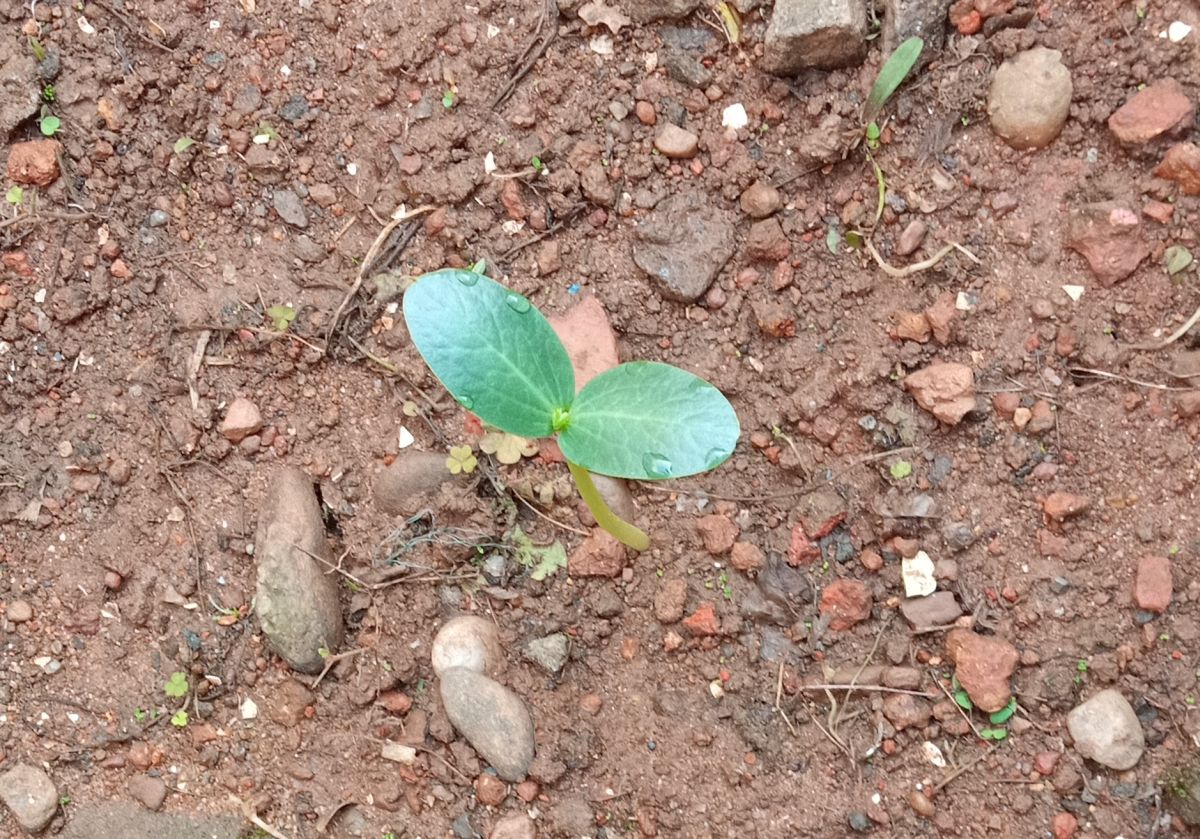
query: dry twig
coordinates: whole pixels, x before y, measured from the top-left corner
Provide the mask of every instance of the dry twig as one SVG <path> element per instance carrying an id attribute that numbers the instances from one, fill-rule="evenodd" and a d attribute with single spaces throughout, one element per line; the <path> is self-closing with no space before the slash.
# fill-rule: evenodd
<path id="1" fill-rule="evenodd" d="M 902 268 L 896 268 L 885 261 L 878 252 L 870 238 L 863 235 L 864 246 L 879 266 L 885 273 L 894 278 L 903 278 L 916 274 L 934 267 L 946 256 L 956 250 L 966 256 L 976 264 L 982 264 L 980 259 L 964 246 L 954 242 L 949 243 L 926 260 L 908 265 Z"/>

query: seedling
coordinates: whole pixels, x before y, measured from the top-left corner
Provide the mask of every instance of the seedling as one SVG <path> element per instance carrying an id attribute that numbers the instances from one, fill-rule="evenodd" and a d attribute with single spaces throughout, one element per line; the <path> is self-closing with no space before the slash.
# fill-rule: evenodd
<path id="1" fill-rule="evenodd" d="M 531 166 L 538 174 L 542 173 L 545 167 L 543 162 L 539 156 L 536 155 L 531 158 Z"/>
<path id="2" fill-rule="evenodd" d="M 174 153 L 178 155 L 185 151 L 196 143 L 195 139 L 185 136 L 183 136 L 176 140 L 173 146 Z"/>
<path id="3" fill-rule="evenodd" d="M 544 317 L 528 299 L 475 272 L 447 269 L 421 276 L 404 294 L 403 311 L 411 339 L 437 378 L 463 407 L 497 429 L 529 439 L 555 436 L 582 497 L 601 527 L 629 546 L 641 551 L 649 547 L 649 536 L 608 509 L 591 479 L 591 473 L 638 480 L 658 480 L 683 477 L 714 469 L 730 457 L 741 431 L 737 417 L 728 401 L 711 383 L 679 368 L 656 362 L 628 362 L 598 375 L 576 393 L 574 373 L 567 351 Z"/>
<path id="4" fill-rule="evenodd" d="M 52 84 L 47 84 L 43 86 L 41 93 L 42 100 L 47 103 L 51 103 L 55 101 L 57 96 L 56 87 Z"/>
<path id="5" fill-rule="evenodd" d="M 12 186 L 7 192 L 5 198 L 6 202 L 15 206 L 20 205 L 23 201 L 24 195 L 23 188 L 19 186 Z"/>
<path id="6" fill-rule="evenodd" d="M 187 712 L 183 710 L 179 710 L 170 719 L 171 725 L 182 728 L 187 726 L 189 722 L 189 716 Z"/>
<path id="7" fill-rule="evenodd" d="M 60 118 L 49 113 L 44 108 L 39 123 L 39 129 L 43 136 L 52 137 L 57 134 L 61 127 L 61 122 Z"/>
<path id="8" fill-rule="evenodd" d="M 36 61 L 41 62 L 46 58 L 46 51 L 40 40 L 30 35 L 28 43 Z"/>
<path id="9" fill-rule="evenodd" d="M 164 693 L 169 697 L 177 698 L 185 696 L 188 691 L 188 683 L 186 674 L 180 671 L 177 671 L 172 673 L 169 679 L 164 685 Z"/>

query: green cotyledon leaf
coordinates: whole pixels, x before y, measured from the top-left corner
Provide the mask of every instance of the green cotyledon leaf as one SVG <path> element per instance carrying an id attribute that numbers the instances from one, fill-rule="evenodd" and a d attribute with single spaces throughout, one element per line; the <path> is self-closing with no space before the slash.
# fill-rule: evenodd
<path id="1" fill-rule="evenodd" d="M 569 421 L 557 440 L 565 458 L 591 471 L 613 477 L 653 480 L 682 477 L 713 469 L 730 457 L 740 433 L 740 424 L 731 405 L 715 386 L 685 370 L 658 362 L 634 362 L 620 365 L 595 377 L 582 388 L 570 410 Z"/>
<path id="2" fill-rule="evenodd" d="M 546 437 L 554 431 L 554 420 L 570 407 L 575 395 L 574 373 L 568 354 L 544 316 L 523 296 L 477 273 L 456 269 L 446 269 L 421 276 L 404 294 L 403 312 L 411 338 L 433 373 L 460 404 L 491 426 L 527 438 Z"/>

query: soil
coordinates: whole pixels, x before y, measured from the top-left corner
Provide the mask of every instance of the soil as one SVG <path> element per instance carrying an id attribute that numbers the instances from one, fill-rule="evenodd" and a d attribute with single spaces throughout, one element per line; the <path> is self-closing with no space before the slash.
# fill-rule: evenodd
<path id="1" fill-rule="evenodd" d="M 29 188 L 0 224 L 0 605 L 0 773 L 20 762 L 47 767 L 64 799 L 52 831 L 108 800 L 132 801 L 131 781 L 148 772 L 168 784 L 164 812 L 205 817 L 240 812 L 235 795 L 284 836 L 488 836 L 503 815 L 532 813 L 539 836 L 840 837 L 859 830 L 883 835 L 1040 836 L 1077 818 L 1082 836 L 1168 836 L 1183 828 L 1162 810 L 1163 779 L 1194 754 L 1200 615 L 1196 529 L 1197 425 L 1181 378 L 1195 332 L 1154 353 L 1128 347 L 1171 334 L 1196 307 L 1194 270 L 1169 277 L 1161 258 L 1169 245 L 1195 246 L 1200 203 L 1150 175 L 1157 153 L 1118 146 L 1104 122 L 1142 84 L 1173 76 L 1195 103 L 1200 90 L 1200 41 L 1157 37 L 1176 18 L 1200 26 L 1190 4 L 1041 3 L 1028 27 L 957 36 L 892 99 L 877 159 L 889 198 L 872 240 L 885 261 L 910 265 L 953 241 L 972 251 L 900 279 L 828 236 L 872 224 L 877 182 L 860 146 L 823 169 L 806 154 L 846 146 L 881 58 L 875 45 L 864 67 L 779 80 L 757 70 L 767 9 L 746 14 L 742 45 L 728 45 L 705 10 L 682 21 L 627 25 L 606 45 L 570 11 L 545 24 L 540 3 L 301 0 L 299 4 L 158 0 L 6 4 L 0 65 L 30 50 L 23 26 L 61 66 L 48 108 L 61 118 L 60 178 Z M 510 526 L 575 551 L 590 525 L 552 452 L 505 467 L 480 452 L 481 468 L 444 488 L 431 519 L 465 521 L 466 535 L 385 514 L 370 489 L 408 431 L 421 451 L 478 443 L 478 428 L 438 387 L 403 332 L 397 278 L 477 262 L 552 314 L 593 296 L 607 309 L 623 359 L 666 360 L 709 378 L 732 399 L 744 433 L 733 459 L 707 476 L 633 488 L 640 523 L 655 541 L 615 578 L 533 578 L 512 557 L 484 578 L 482 561 Z M 316 686 L 272 655 L 255 622 L 253 539 L 260 503 L 279 464 L 299 465 L 318 486 L 342 576 L 347 655 Z M 955 713 L 936 716 L 886 692 L 800 690 L 871 665 L 913 666 L 931 705 L 952 687 L 942 631 L 914 632 L 900 614 L 900 556 L 925 549 L 976 630 L 1016 646 L 1019 711 L 1002 743 L 980 741 Z M 428 649 L 438 626 L 464 610 L 494 618 L 510 658 L 505 682 L 531 706 L 538 737 L 532 784 L 500 792 L 440 709 Z M 694 195 L 736 233 L 735 251 L 698 303 L 680 303 L 635 265 L 636 228 L 673 195 Z M 1070 121 L 1049 149 L 1016 153 L 991 134 L 985 110 L 990 75 L 1004 58 L 1036 44 L 1060 50 L 1075 82 Z M 1073 210 L 1109 200 L 1139 211 L 1149 199 L 1173 203 L 1168 223 L 1140 219 L 1151 253 L 1128 279 L 1106 288 L 1065 244 Z M 1148 741 L 1139 764 L 1121 773 L 1084 761 L 1071 748 L 1065 713 L 1101 687 L 1116 687 L 1134 704 Z M 903 389 L 903 376 L 939 360 L 972 368 L 977 402 L 957 426 L 942 425 Z M 1138 611 L 1132 599 L 1139 557 L 1169 557 L 1176 589 L 1164 615 Z M 830 621 L 818 613 L 822 590 L 840 577 L 866 585 L 871 611 Z M 653 152 L 653 119 L 683 121 L 701 140 L 696 158 L 672 160 Z M 757 180 L 780 186 L 785 206 L 755 233 L 738 197 Z M 524 644 L 562 630 L 571 638 L 568 664 L 552 675 L 520 655 Z M 699 42 L 703 88 L 664 68 L 669 43 Z M 426 212 L 394 227 L 360 291 L 339 309 L 384 225 L 399 207 Z M 250 399 L 264 427 L 235 443 L 220 433 L 227 406 Z M 1057 490 L 1086 496 L 1090 509 L 1061 523 L 1043 515 L 1042 500 Z M 494 107 L 536 33 L 556 35 L 507 100 Z M 936 303 L 954 327 L 900 338 L 896 328 Z M 715 514 L 736 523 L 738 548 L 714 555 L 704 547 Z M 913 257 L 896 255 L 900 234 L 917 217 L 929 230 Z M 356 583 L 396 562 L 409 573 L 385 588 Z M 721 112 L 743 103 L 751 124 L 727 138 Z M 392 739 L 420 747 L 410 765 L 381 757 Z M 511 488 L 552 485 L 535 515 Z M 185 701 L 163 693 L 174 671 L 193 687 Z M 8 136 L 7 146 L 39 137 L 36 117 Z M 949 766 L 933 765 L 925 741 L 938 745 Z M 0 813 L 0 834 L 19 834 L 9 813 Z"/>

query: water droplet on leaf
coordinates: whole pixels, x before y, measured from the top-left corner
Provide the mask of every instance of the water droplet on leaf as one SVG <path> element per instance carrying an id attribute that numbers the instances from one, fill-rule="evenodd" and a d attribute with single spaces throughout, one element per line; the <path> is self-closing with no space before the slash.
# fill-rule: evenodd
<path id="1" fill-rule="evenodd" d="M 671 461 L 664 455 L 652 452 L 643 455 L 642 460 L 643 467 L 648 475 L 652 478 L 666 478 L 670 476 L 673 468 Z"/>
<path id="2" fill-rule="evenodd" d="M 480 274 L 470 271 L 458 271 L 455 275 L 459 283 L 468 287 L 476 285 L 478 282 Z"/>
<path id="3" fill-rule="evenodd" d="M 457 397 L 460 404 L 467 410 L 473 410 L 474 404 L 474 398 L 468 394 L 463 394 Z"/>
<path id="4" fill-rule="evenodd" d="M 531 304 L 528 299 L 520 295 L 513 293 L 509 293 L 505 299 L 505 303 L 509 308 L 518 313 L 525 313 L 531 311 Z"/>

